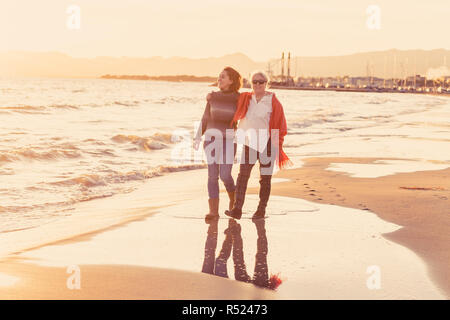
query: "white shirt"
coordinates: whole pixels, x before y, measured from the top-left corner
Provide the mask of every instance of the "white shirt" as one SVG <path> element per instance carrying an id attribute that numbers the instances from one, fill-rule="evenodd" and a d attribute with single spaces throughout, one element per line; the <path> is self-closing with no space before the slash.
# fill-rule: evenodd
<path id="1" fill-rule="evenodd" d="M 238 128 L 239 129 L 245 132 L 245 137 L 244 144 L 251 148 L 260 152 L 263 152 L 266 148 L 269 137 L 269 124 L 272 111 L 272 101 L 273 93 L 266 94 L 257 103 L 255 94 L 252 95 L 246 115 L 239 123 Z"/>

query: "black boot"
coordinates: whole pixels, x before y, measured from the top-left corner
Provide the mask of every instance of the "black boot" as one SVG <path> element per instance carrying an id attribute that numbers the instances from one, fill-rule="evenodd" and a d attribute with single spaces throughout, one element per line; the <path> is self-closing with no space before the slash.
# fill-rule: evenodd
<path id="1" fill-rule="evenodd" d="M 261 175 L 260 179 L 259 202 L 258 206 L 257 211 L 253 214 L 252 219 L 257 219 L 264 218 L 265 216 L 267 204 L 270 196 L 271 188 L 271 175 Z"/>
<path id="2" fill-rule="evenodd" d="M 232 218 L 239 220 L 241 218 L 242 214 L 242 210 L 234 207 L 232 210 L 226 210 L 224 214 Z"/>
<path id="3" fill-rule="evenodd" d="M 219 198 L 211 198 L 213 199 L 208 199 L 209 208 L 209 212 L 206 216 L 205 214 L 205 220 L 208 224 L 208 221 L 210 221 L 214 219 L 218 219 L 219 217 L 218 208 L 219 210 Z"/>
<path id="4" fill-rule="evenodd" d="M 250 175 L 246 172 L 242 172 L 242 167 L 239 173 L 236 184 L 235 199 L 234 205 L 232 209 L 230 210 L 226 210 L 224 214 L 235 219 L 240 219 L 242 215 L 242 208 L 244 203 L 246 190 L 247 190 L 247 186 Z"/>

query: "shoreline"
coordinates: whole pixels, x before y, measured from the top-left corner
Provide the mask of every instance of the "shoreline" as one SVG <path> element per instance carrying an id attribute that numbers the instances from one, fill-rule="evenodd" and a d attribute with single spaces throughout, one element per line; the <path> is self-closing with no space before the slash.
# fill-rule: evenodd
<path id="1" fill-rule="evenodd" d="M 327 170 L 331 163 L 348 163 L 369 164 L 384 158 L 363 158 L 332 157 L 328 158 L 311 158 L 303 159 L 303 167 L 279 172 L 275 177 L 291 179 L 292 180 L 273 185 L 271 194 L 299 198 L 318 203 L 336 204 L 344 207 L 367 210 L 376 214 L 380 219 L 402 226 L 401 229 L 382 235 L 387 239 L 395 242 L 410 249 L 425 261 L 432 279 L 450 299 L 450 208 L 450 168 L 432 171 L 419 171 L 403 173 L 398 173 L 372 178 L 358 178 L 352 177 L 345 173 Z M 248 193 L 256 193 L 257 189 L 249 187 Z"/>
<path id="2" fill-rule="evenodd" d="M 450 97 L 450 92 L 430 92 L 408 91 L 400 91 L 391 89 L 383 88 L 375 88 L 371 89 L 361 88 L 336 88 L 314 87 L 287 86 L 277 85 L 272 85 L 269 87 L 273 89 L 288 90 L 311 91 L 327 91 L 342 92 L 377 93 L 406 93 L 422 95 L 430 95 Z"/>
<path id="3" fill-rule="evenodd" d="M 152 205 L 158 205 L 157 213 L 124 223 L 75 236 L 20 252 L 0 261 L 0 296 L 12 298 L 113 299 L 227 299 L 231 297 L 239 299 L 390 299 L 443 298 L 425 274 L 427 261 L 419 258 L 408 244 L 398 244 L 383 239 L 385 234 L 401 233 L 404 228 L 388 222 L 375 211 L 371 212 L 351 209 L 344 203 L 327 204 L 326 201 L 303 200 L 299 197 L 298 170 L 310 170 L 309 180 L 316 180 L 313 161 L 319 162 L 342 161 L 342 158 L 307 158 L 303 167 L 279 172 L 274 179 L 266 228 L 269 242 L 269 270 L 280 272 L 284 283 L 278 293 L 229 279 L 199 273 L 204 250 L 207 225 L 202 221 L 206 209 L 204 184 L 198 183 L 198 176 L 207 174 L 205 169 L 182 172 L 148 184 L 129 196 L 127 201 L 137 205 L 151 202 L 152 190 L 159 189 L 165 197 Z M 248 271 L 252 271 L 256 238 L 253 224 L 249 218 L 257 202 L 257 196 L 251 194 L 258 185 L 258 170 L 253 170 L 243 218 L 239 222 L 242 227 L 245 260 Z M 372 292 L 365 287 L 366 276 L 365 267 L 375 262 L 388 271 L 383 280 L 383 292 Z M 65 286 L 67 265 L 79 264 L 88 286 L 83 279 L 81 291 L 68 290 Z M 223 230 L 229 220 L 221 214 L 219 221 L 218 244 L 222 244 Z M 221 184 L 221 209 L 225 207 L 227 197 Z M 190 189 L 185 194 L 172 189 L 175 181 L 178 189 Z M 294 253 L 285 250 L 293 243 L 298 243 Z M 340 173 L 318 169 L 322 174 L 345 175 Z M 2 286 L 2 279 L 9 279 L 11 286 Z M 289 192 L 293 195 L 286 198 L 278 196 Z M 190 290 L 175 291 L 181 285 Z M 365 162 L 363 159 L 352 158 L 353 161 Z M 144 285 L 152 280 L 155 286 Z M 395 262 L 389 257 L 402 258 Z M 239 167 L 234 166 L 234 177 Z M 98 280 L 104 276 L 111 280 Z M 407 268 L 403 271 L 397 269 L 402 266 Z M 333 182 L 338 189 L 340 183 Z M 91 207 L 99 207 L 95 202 Z M 185 181 L 186 187 L 179 181 Z"/>

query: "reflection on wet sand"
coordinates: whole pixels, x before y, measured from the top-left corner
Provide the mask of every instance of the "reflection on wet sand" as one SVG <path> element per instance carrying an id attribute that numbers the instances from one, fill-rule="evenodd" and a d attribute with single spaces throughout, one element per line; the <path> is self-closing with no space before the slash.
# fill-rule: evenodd
<path id="1" fill-rule="evenodd" d="M 254 284 L 254 285 L 275 290 L 282 282 L 278 275 L 273 275 L 269 278 L 267 261 L 268 243 L 265 226 L 265 219 L 256 219 L 252 220 L 256 228 L 257 234 L 257 248 L 253 278 L 248 273 L 244 259 L 243 246 L 243 239 L 241 235 L 241 226 L 235 219 L 228 219 L 228 227 L 224 230 L 225 238 L 220 251 L 216 259 L 216 251 L 218 239 L 218 225 L 219 219 L 214 220 L 205 222 L 209 224 L 205 246 L 204 259 L 202 268 L 202 272 L 211 274 L 222 277 L 228 278 L 227 263 L 232 251 L 233 259 L 235 280 Z"/>

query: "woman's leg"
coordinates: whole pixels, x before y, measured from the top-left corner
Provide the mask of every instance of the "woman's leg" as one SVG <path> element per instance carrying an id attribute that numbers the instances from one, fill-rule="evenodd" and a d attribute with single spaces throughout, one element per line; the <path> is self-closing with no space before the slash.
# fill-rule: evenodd
<path id="1" fill-rule="evenodd" d="M 265 216 L 267 204 L 270 196 L 271 188 L 271 180 L 272 176 L 270 175 L 261 175 L 259 181 L 260 185 L 259 196 L 259 203 L 256 211 L 253 216 L 253 218 L 261 218 Z"/>
<path id="2" fill-rule="evenodd" d="M 236 219 L 240 219 L 242 212 L 242 208 L 244 203 L 248 182 L 254 163 L 253 158 L 255 158 L 255 150 L 250 149 L 248 146 L 244 146 L 239 172 L 236 184 L 235 198 L 235 202 L 232 210 L 226 212 L 226 214 Z"/>
<path id="3" fill-rule="evenodd" d="M 235 190 L 236 188 L 234 180 L 231 173 L 234 160 L 236 152 L 237 145 L 230 139 L 224 139 L 223 150 L 225 150 L 223 158 L 223 164 L 220 165 L 219 171 L 220 177 L 224 184 L 228 194 L 229 198 L 229 209 L 230 211 L 233 207 L 235 199 Z"/>
<path id="4" fill-rule="evenodd" d="M 257 210 L 253 216 L 255 218 L 261 218 L 265 216 L 266 209 L 268 201 L 270 196 L 271 188 L 271 180 L 276 158 L 276 153 L 272 152 L 271 141 L 269 138 L 268 144 L 266 149 L 263 153 L 259 154 L 258 158 L 260 163 L 260 177 L 259 184 L 260 182 L 259 198 L 259 202 Z"/>
<path id="5" fill-rule="evenodd" d="M 209 199 L 218 199 L 219 197 L 219 182 L 218 184 L 219 176 L 219 164 L 215 163 L 211 164 L 208 164 L 208 191 Z"/>
<path id="6" fill-rule="evenodd" d="M 209 156 L 207 152 L 208 170 L 208 181 L 207 185 L 208 189 L 208 194 L 209 200 L 208 198 L 209 212 L 205 218 L 208 219 L 215 218 L 219 216 L 218 210 L 219 206 L 219 186 L 218 182 L 219 176 L 219 165 L 214 158 L 214 154 L 210 155 Z M 206 148 L 212 141 L 205 141 L 204 148 Z"/>
<path id="7" fill-rule="evenodd" d="M 208 189 L 208 193 L 209 199 L 219 199 L 219 186 L 218 182 L 219 176 L 219 165 L 216 160 L 215 155 L 217 150 L 213 150 L 209 153 L 205 151 L 206 153 L 208 168 L 208 184 L 207 182 Z M 210 144 L 214 142 L 214 137 L 210 140 L 204 142 L 204 149 L 206 149 Z"/>
<path id="8" fill-rule="evenodd" d="M 230 211 L 233 207 L 235 199 L 235 190 L 236 188 L 234 180 L 231 174 L 232 169 L 232 165 L 230 164 L 221 164 L 219 169 L 220 173 L 220 178 L 223 182 L 227 191 L 227 192 L 229 199 L 229 209 Z"/>
<path id="9" fill-rule="evenodd" d="M 219 169 L 220 178 L 223 182 L 228 193 L 235 191 L 236 186 L 233 178 L 231 173 L 235 155 L 236 153 L 236 144 L 233 143 L 232 140 L 224 140 L 224 147 L 225 153 L 224 151 L 223 161 L 222 165 L 221 163 Z"/>
<path id="10" fill-rule="evenodd" d="M 248 182 L 251 173 L 252 167 L 253 169 L 254 164 L 241 164 L 237 180 L 236 187 L 236 191 L 234 208 L 241 210 L 243 206 L 245 198 Z"/>

